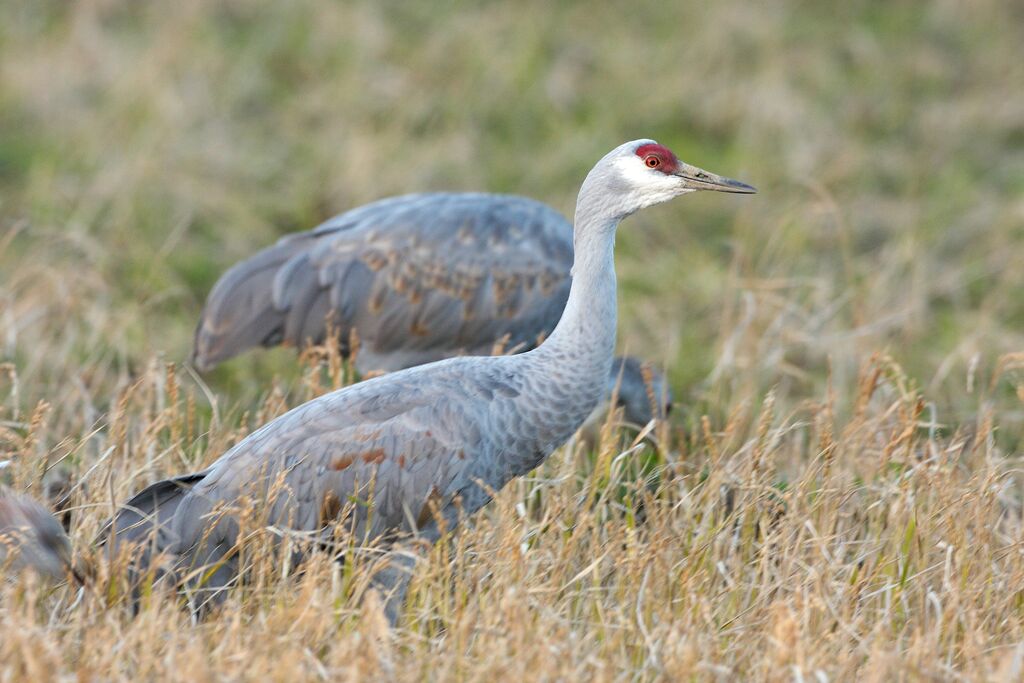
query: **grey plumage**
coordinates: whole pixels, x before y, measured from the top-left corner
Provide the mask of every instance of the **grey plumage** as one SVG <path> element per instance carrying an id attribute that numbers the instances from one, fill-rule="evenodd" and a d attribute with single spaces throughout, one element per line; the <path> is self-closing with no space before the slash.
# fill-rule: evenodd
<path id="1" fill-rule="evenodd" d="M 673 396 L 666 377 L 657 368 L 634 357 L 617 357 L 613 363 L 609 383 L 609 396 L 617 392 L 617 405 L 623 408 L 623 418 L 628 423 L 643 427 L 653 419 L 663 419 L 667 417 L 672 408 Z"/>
<path id="2" fill-rule="evenodd" d="M 203 371 L 254 346 L 288 345 L 298 347 L 325 341 L 329 323 L 337 333 L 346 353 L 352 329 L 360 335 L 357 368 L 363 373 L 378 370 L 392 371 L 458 355 L 487 355 L 502 340 L 506 349 L 525 350 L 532 348 L 555 327 L 568 295 L 572 250 L 572 227 L 560 214 L 544 204 L 523 197 L 476 193 L 436 193 L 399 196 L 378 201 L 336 216 L 312 231 L 290 235 L 228 270 L 212 288 L 196 330 L 192 362 Z"/>
<path id="3" fill-rule="evenodd" d="M 573 255 L 573 227 L 561 214 L 541 202 L 518 196 L 480 193 L 426 193 L 387 198 L 338 215 L 311 231 L 288 236 L 227 270 L 210 292 L 195 333 L 192 363 L 203 372 L 253 347 L 283 344 L 296 347 L 325 342 L 330 324 L 347 356 L 352 331 L 357 330 L 360 347 L 355 363 L 362 374 L 377 370 L 393 371 L 459 355 L 490 355 L 500 343 L 505 350 L 521 352 L 534 348 L 557 324 L 569 293 Z M 609 387 L 622 383 L 619 396 L 629 421 L 644 424 L 654 416 L 638 359 L 619 360 L 610 377 Z M 663 382 L 663 376 L 654 370 L 654 378 Z M 659 383 L 655 395 L 664 393 Z"/>
<path id="4" fill-rule="evenodd" d="M 0 484 L 0 567 L 15 571 L 31 569 L 46 577 L 57 580 L 66 577 L 71 568 L 71 544 L 61 524 L 45 506 L 29 497 L 15 492 Z"/>
<path id="5" fill-rule="evenodd" d="M 246 495 L 255 501 L 262 520 L 275 527 L 326 534 L 339 523 L 362 539 L 411 532 L 430 542 L 483 505 L 510 480 L 533 469 L 571 436 L 607 391 L 615 339 L 616 293 L 613 254 L 615 228 L 623 218 L 642 208 L 699 188 L 749 192 L 752 188 L 687 166 L 652 141 L 638 141 L 615 148 L 594 167 L 581 188 L 575 219 L 573 280 L 561 319 L 547 340 L 533 351 L 511 356 L 453 358 L 385 375 L 341 389 L 297 407 L 251 434 L 202 472 L 153 485 L 127 503 L 108 528 L 116 543 L 143 548 L 136 561 L 143 566 L 152 560 L 151 549 L 166 555 L 181 571 L 215 563 L 215 571 L 205 573 L 206 587 L 219 588 L 232 582 L 240 572 L 233 550 L 240 534 L 237 507 Z M 393 587 L 400 598 L 407 579 L 396 575 Z M 655 153 L 660 168 L 650 167 Z"/>

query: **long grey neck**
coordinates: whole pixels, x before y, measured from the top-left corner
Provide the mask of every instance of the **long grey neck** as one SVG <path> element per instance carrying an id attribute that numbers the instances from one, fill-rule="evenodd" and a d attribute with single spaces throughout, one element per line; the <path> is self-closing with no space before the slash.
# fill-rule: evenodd
<path id="1" fill-rule="evenodd" d="M 501 482 L 531 470 L 571 437 L 606 394 L 616 337 L 616 282 L 613 253 L 616 226 L 623 216 L 609 205 L 608 193 L 592 171 L 580 192 L 574 227 L 574 262 L 569 296 L 560 321 L 547 340 L 532 351 L 507 358 L 507 363 L 525 366 L 519 374 L 522 389 L 511 411 L 504 408 L 496 412 L 494 432 L 501 435 L 500 447 L 505 455 L 498 466 L 502 473 L 493 481 Z"/>
<path id="2" fill-rule="evenodd" d="M 532 390 L 521 398 L 520 409 L 531 416 L 523 423 L 531 425 L 526 451 L 534 453 L 536 457 L 545 456 L 568 439 L 579 427 L 605 394 L 614 351 L 616 332 L 616 280 L 613 259 L 615 231 L 620 218 L 602 209 L 601 203 L 588 202 L 586 183 L 578 204 L 574 234 L 574 261 L 571 287 L 566 306 L 558 324 L 548 339 L 524 359 L 531 367 L 527 380 Z M 535 461 L 527 461 L 522 465 L 526 470 L 535 465 Z"/>
<path id="3" fill-rule="evenodd" d="M 574 259 L 571 288 L 565 308 L 559 322 L 547 341 L 538 350 L 538 355 L 556 357 L 563 361 L 572 361 L 579 373 L 601 375 L 602 382 L 606 381 L 614 351 L 617 319 L 616 280 L 614 265 L 614 240 L 618 219 L 591 218 L 578 209 L 574 241 Z"/>

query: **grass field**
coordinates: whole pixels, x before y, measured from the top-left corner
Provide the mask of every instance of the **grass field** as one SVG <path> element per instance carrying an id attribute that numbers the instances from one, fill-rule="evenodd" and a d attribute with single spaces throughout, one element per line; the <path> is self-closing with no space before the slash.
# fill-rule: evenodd
<path id="1" fill-rule="evenodd" d="M 348 2 L 36 0 L 0 3 L 0 459 L 10 459 L 14 486 L 39 495 L 46 468 L 64 466 L 77 484 L 72 535 L 83 558 L 114 504 L 161 475 L 199 469 L 264 421 L 346 379 L 280 350 L 241 357 L 199 381 L 182 366 L 204 296 L 222 269 L 282 235 L 374 198 L 412 191 L 454 189 L 512 192 L 539 198 L 570 215 L 580 181 L 601 154 L 627 139 L 655 137 L 688 162 L 758 186 L 755 197 L 693 196 L 638 215 L 619 230 L 620 346 L 667 368 L 679 405 L 654 447 L 609 422 L 596 449 L 570 443 L 439 547 L 417 570 L 404 626 L 389 633 L 357 563 L 341 569 L 318 555 L 300 573 L 279 571 L 266 543 L 253 541 L 254 578 L 213 618 L 195 625 L 173 600 L 157 596 L 133 619 L 102 560 L 94 590 L 41 586 L 29 576 L 0 585 L 0 680 L 801 680 L 1021 680 L 1024 672 L 1024 187 L 1024 6 L 1011 0 L 707 2 Z"/>

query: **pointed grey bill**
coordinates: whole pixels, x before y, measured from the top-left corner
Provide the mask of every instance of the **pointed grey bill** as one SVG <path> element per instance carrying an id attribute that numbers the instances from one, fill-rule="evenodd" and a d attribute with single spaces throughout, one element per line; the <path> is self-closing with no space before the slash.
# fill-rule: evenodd
<path id="1" fill-rule="evenodd" d="M 686 187 L 696 190 L 704 190 L 734 193 L 752 194 L 757 192 L 756 188 L 736 180 L 714 174 L 684 163 L 680 163 L 680 168 L 673 174 L 685 180 Z"/>

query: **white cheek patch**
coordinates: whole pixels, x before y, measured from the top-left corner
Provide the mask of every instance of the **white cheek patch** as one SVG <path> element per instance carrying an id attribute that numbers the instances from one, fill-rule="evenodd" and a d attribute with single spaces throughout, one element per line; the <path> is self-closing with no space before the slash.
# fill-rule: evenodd
<path id="1" fill-rule="evenodd" d="M 616 170 L 622 180 L 629 186 L 629 199 L 627 203 L 632 204 L 630 212 L 669 200 L 685 192 L 678 178 L 648 168 L 639 157 L 634 155 L 620 158 L 615 161 Z"/>
<path id="2" fill-rule="evenodd" d="M 679 181 L 674 177 L 648 168 L 640 157 L 634 155 L 618 158 L 615 164 L 622 178 L 634 189 L 655 193 L 661 190 L 675 192 L 679 187 Z"/>

